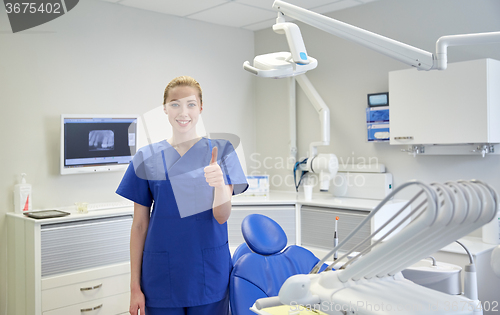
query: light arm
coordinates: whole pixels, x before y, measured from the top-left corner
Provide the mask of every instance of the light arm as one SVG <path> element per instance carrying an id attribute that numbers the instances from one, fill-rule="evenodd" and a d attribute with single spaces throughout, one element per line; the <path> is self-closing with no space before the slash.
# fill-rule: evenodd
<path id="1" fill-rule="evenodd" d="M 311 103 L 314 107 L 319 116 L 320 123 L 321 129 L 321 142 L 314 142 L 310 144 L 310 149 L 309 153 L 311 158 L 317 155 L 317 146 L 326 146 L 330 144 L 330 112 L 328 107 L 314 87 L 305 74 L 296 77 L 297 81 Z"/>
<path id="2" fill-rule="evenodd" d="M 420 49 L 386 37 L 325 16 L 279 0 L 276 0 L 273 5 L 274 8 L 283 14 L 297 20 L 344 39 L 351 41 L 417 68 L 420 70 L 430 70 L 434 69 L 445 70 L 447 67 L 447 47 L 459 45 L 472 45 L 494 43 L 500 42 L 500 32 L 481 33 L 445 36 L 439 38 L 436 44 L 436 55 Z"/>
<path id="3" fill-rule="evenodd" d="M 333 19 L 325 16 L 282 1 L 276 0 L 273 5 L 274 8 L 289 17 L 305 23 L 339 37 L 352 41 L 412 66 L 422 70 L 429 70 L 433 68 L 434 62 L 432 53 L 408 45 L 394 40 Z"/>
<path id="4" fill-rule="evenodd" d="M 438 39 L 436 43 L 437 67 L 440 70 L 445 70 L 447 67 L 447 47 L 450 46 L 466 45 L 477 44 L 487 44 L 496 42 L 500 42 L 500 32 L 491 32 L 489 33 L 480 33 L 472 34 L 454 35 L 444 36 Z"/>
<path id="5" fill-rule="evenodd" d="M 299 27 L 296 24 L 284 22 L 282 23 L 278 23 L 273 26 L 273 30 L 278 34 L 285 34 L 287 39 L 287 40 L 294 63 L 307 64 L 310 62 L 308 59 L 307 53 L 301 34 Z"/>

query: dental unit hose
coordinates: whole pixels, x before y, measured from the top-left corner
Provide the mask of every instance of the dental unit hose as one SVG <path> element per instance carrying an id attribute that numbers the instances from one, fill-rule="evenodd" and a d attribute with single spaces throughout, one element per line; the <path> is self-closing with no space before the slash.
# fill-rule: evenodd
<path id="1" fill-rule="evenodd" d="M 294 178 L 294 182 L 296 190 L 298 193 L 298 189 L 301 183 L 303 178 L 308 172 L 303 170 L 299 179 L 299 181 L 297 184 L 296 174 L 297 170 L 301 169 L 300 168 L 300 165 L 305 164 L 307 164 L 307 160 L 308 160 L 307 158 L 303 160 L 295 163 L 293 171 Z"/>
<path id="2" fill-rule="evenodd" d="M 475 264 L 472 256 L 469 250 L 461 242 L 457 241 L 455 242 L 462 246 L 467 253 L 470 262 L 468 266 L 467 264 L 464 269 L 464 295 L 468 298 L 472 300 L 477 301 L 478 300 L 477 277 Z"/>

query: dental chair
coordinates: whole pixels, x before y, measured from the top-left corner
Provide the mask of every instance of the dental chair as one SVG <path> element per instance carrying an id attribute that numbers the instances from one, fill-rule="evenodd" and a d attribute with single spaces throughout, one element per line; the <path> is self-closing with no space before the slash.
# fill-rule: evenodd
<path id="1" fill-rule="evenodd" d="M 282 285 L 290 276 L 298 274 L 307 274 L 320 261 L 311 252 L 301 246 L 291 245 L 284 249 L 287 244 L 287 237 L 281 226 L 269 217 L 258 214 L 252 214 L 244 218 L 241 227 L 245 242 L 239 246 L 233 255 L 234 266 L 230 278 L 230 302 L 232 315 L 256 315 L 248 309 L 254 304 L 256 300 L 261 298 L 277 296 Z M 328 265 L 323 265 L 323 270 Z"/>
<path id="2" fill-rule="evenodd" d="M 252 252 L 245 242 L 239 245 L 233 254 L 232 259 L 233 266 L 234 266 L 239 258 L 245 254 L 249 253 L 253 253 Z"/>

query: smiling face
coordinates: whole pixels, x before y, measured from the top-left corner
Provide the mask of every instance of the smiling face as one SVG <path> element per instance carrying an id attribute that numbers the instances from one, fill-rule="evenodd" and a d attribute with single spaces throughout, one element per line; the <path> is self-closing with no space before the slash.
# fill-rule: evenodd
<path id="1" fill-rule="evenodd" d="M 173 88 L 168 92 L 168 96 L 164 105 L 164 110 L 168 117 L 169 121 L 173 128 L 174 135 L 184 138 L 193 138 L 197 137 L 196 132 L 196 125 L 202 110 L 202 104 L 198 96 L 199 93 L 197 89 L 190 86 L 178 86 Z"/>

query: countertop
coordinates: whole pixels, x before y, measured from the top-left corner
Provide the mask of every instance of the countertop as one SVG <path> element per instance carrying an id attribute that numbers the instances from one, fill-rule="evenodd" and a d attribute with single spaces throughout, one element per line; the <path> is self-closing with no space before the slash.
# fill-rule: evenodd
<path id="1" fill-rule="evenodd" d="M 269 205 L 303 205 L 338 208 L 362 211 L 372 211 L 380 202 L 380 200 L 366 199 L 342 198 L 333 196 L 329 193 L 317 193 L 313 194 L 312 200 L 305 200 L 302 193 L 289 192 L 285 191 L 272 191 L 266 196 L 254 196 L 240 195 L 233 197 L 232 204 L 236 206 Z M 38 220 L 26 217 L 21 213 L 8 212 L 7 215 L 13 217 L 44 224 L 77 220 L 83 220 L 111 216 L 116 216 L 126 214 L 133 214 L 133 206 L 131 205 L 99 210 L 90 210 L 85 214 L 77 213 L 74 206 L 62 207 L 56 209 L 71 213 L 64 217 L 44 219 Z M 473 255 L 478 255 L 490 250 L 497 246 L 484 243 L 480 237 L 474 237 L 468 236 L 459 240 L 466 246 Z M 464 250 L 457 243 L 453 243 L 441 249 L 442 251 L 459 254 L 465 254 Z M 406 200 L 392 200 L 387 203 L 389 205 L 398 205 L 403 204 Z M 321 250 L 313 249 L 317 251 L 319 257 L 327 253 Z M 94 208 L 97 208 L 98 204 L 93 204 Z"/>
<path id="2" fill-rule="evenodd" d="M 55 209 L 71 213 L 69 215 L 62 217 L 51 218 L 41 219 L 36 219 L 30 218 L 20 213 L 7 212 L 7 216 L 19 219 L 22 219 L 36 223 L 44 224 L 57 223 L 69 221 L 81 220 L 96 219 L 104 217 L 117 216 L 129 214 L 133 214 L 133 206 L 127 206 L 125 207 L 121 207 L 109 209 L 96 210 L 92 210 L 87 213 L 79 213 L 71 207 L 60 207 Z"/>
<path id="3" fill-rule="evenodd" d="M 294 205 L 296 204 L 314 206 L 340 208 L 350 210 L 355 210 L 372 211 L 380 202 L 380 200 L 368 199 L 346 198 L 336 197 L 329 193 L 314 193 L 311 200 L 307 200 L 303 198 L 303 193 L 279 191 L 272 191 L 266 196 L 254 196 L 240 195 L 232 197 L 232 205 L 259 205 L 263 204 L 270 205 Z M 405 200 L 391 200 L 386 204 L 391 205 L 401 204 L 405 202 Z"/>

